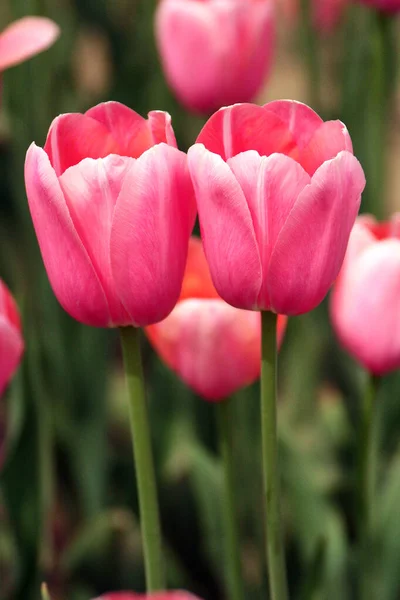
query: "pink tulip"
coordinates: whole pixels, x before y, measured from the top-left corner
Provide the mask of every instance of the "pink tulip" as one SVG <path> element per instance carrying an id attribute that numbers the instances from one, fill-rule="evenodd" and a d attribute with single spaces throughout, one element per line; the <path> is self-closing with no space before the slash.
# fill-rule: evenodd
<path id="1" fill-rule="evenodd" d="M 259 313 L 233 308 L 219 297 L 213 285 L 200 239 L 191 238 L 187 264 L 180 299 L 173 311 L 166 319 L 145 329 L 151 342 L 166 364 L 181 377 L 184 382 L 203 398 L 210 401 L 219 401 L 255 381 L 260 376 L 261 354 L 261 326 Z M 281 343 L 287 321 L 286 317 L 278 316 L 278 338 Z"/>
<path id="2" fill-rule="evenodd" d="M 4 283 L 0 279 L 0 397 L 14 374 L 20 362 L 24 347 L 21 331 L 21 325 L 17 307 L 13 298 Z"/>
<path id="3" fill-rule="evenodd" d="M 162 112 L 150 112 L 148 121 L 121 104 L 110 102 L 95 107 L 84 114 L 65 114 L 55 119 L 50 129 L 44 149 L 32 144 L 27 153 L 25 169 L 25 180 L 30 210 L 47 272 L 55 294 L 66 311 L 78 321 L 92 326 L 109 327 L 128 325 L 143 326 L 165 318 L 174 306 L 179 296 L 186 261 L 188 242 L 195 218 L 195 204 L 185 154 L 177 149 L 169 115 Z"/>
<path id="4" fill-rule="evenodd" d="M 275 37 L 274 0 L 161 0 L 156 11 L 156 37 L 163 67 L 168 82 L 180 101 L 190 110 L 208 114 L 226 104 L 251 101 L 260 90 L 270 70 Z"/>
<path id="5" fill-rule="evenodd" d="M 0 72 L 8 68 L 18 64 L 49 48 L 59 36 L 60 32 L 59 28 L 52 20 L 42 17 L 25 17 L 10 24 L 0 35 Z"/>
<path id="6" fill-rule="evenodd" d="M 180 591 L 158 592 L 148 594 L 137 594 L 133 592 L 127 592 L 124 591 L 120 592 L 112 592 L 102 595 L 95 600 L 201 600 L 188 592 Z"/>
<path id="7" fill-rule="evenodd" d="M 345 10 L 349 4 L 349 0 L 312 0 L 311 5 L 312 18 L 315 28 L 323 34 L 323 33 L 332 31 L 339 23 Z M 278 0 L 283 9 L 285 16 L 292 21 L 298 21 L 300 17 L 301 0 Z"/>
<path id="8" fill-rule="evenodd" d="M 400 215 L 395 215 L 390 223 L 378 224 L 372 216 L 363 216 L 358 219 L 352 231 L 343 267 L 333 289 L 331 300 L 331 319 L 336 333 L 343 346 L 372 374 L 383 375 L 400 367 Z"/>
<path id="9" fill-rule="evenodd" d="M 400 11 L 400 0 L 360 0 L 358 1 L 366 5 L 377 9 L 378 11 L 391 13 L 395 13 Z"/>
<path id="10" fill-rule="evenodd" d="M 246 309 L 267 310 L 286 315 L 296 315 L 312 310 L 322 301 L 339 272 L 345 253 L 350 233 L 358 211 L 365 180 L 361 166 L 352 153 L 352 144 L 346 128 L 340 121 L 323 122 L 318 115 L 305 105 L 294 101 L 274 101 L 262 107 L 249 104 L 236 105 L 218 110 L 206 124 L 188 155 L 188 162 L 196 194 L 203 241 L 214 284 L 220 296 L 233 306 Z"/>

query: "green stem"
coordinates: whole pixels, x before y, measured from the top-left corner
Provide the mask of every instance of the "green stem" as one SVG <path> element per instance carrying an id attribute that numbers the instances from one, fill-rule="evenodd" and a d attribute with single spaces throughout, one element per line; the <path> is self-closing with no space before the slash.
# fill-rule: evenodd
<path id="1" fill-rule="evenodd" d="M 278 466 L 277 421 L 276 390 L 277 360 L 276 332 L 277 316 L 269 312 L 262 312 L 262 359 L 261 382 L 261 411 L 263 468 L 265 503 L 266 535 L 266 543 L 269 577 L 270 594 L 271 600 L 288 600 L 288 595 L 284 550 L 281 520 L 280 493 L 280 482 Z"/>
<path id="2" fill-rule="evenodd" d="M 358 533 L 360 552 L 359 577 L 359 584 L 360 600 L 366 600 L 373 597 L 370 584 L 369 571 L 368 565 L 370 552 L 369 544 L 370 538 L 375 476 L 374 413 L 379 379 L 371 376 L 365 392 L 360 412 L 358 474 L 357 505 Z"/>
<path id="3" fill-rule="evenodd" d="M 227 568 L 227 583 L 229 587 L 229 596 L 230 600 L 244 600 L 244 595 L 238 529 L 237 524 L 237 509 L 235 499 L 234 468 L 234 461 L 232 449 L 232 420 L 230 400 L 226 400 L 216 405 L 218 426 L 220 452 L 223 468 L 223 509 L 225 553 Z"/>
<path id="4" fill-rule="evenodd" d="M 161 534 L 155 475 L 152 452 L 150 431 L 144 386 L 140 347 L 140 330 L 132 327 L 120 328 L 121 339 L 129 398 L 129 411 L 131 432 L 133 443 L 134 456 L 139 502 L 140 517 L 144 557 L 147 592 L 151 592 L 164 589 L 163 561 L 161 543 Z"/>

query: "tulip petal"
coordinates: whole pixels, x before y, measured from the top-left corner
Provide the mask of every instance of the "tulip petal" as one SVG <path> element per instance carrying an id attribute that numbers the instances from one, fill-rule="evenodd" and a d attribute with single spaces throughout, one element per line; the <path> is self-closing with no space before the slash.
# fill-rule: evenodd
<path id="1" fill-rule="evenodd" d="M 264 109 L 274 113 L 284 122 L 294 138 L 297 145 L 300 149 L 304 148 L 308 143 L 316 131 L 323 124 L 323 120 L 308 106 L 300 102 L 292 100 L 276 100 L 268 103 L 264 105 Z"/>
<path id="2" fill-rule="evenodd" d="M 24 17 L 10 24 L 0 35 L 0 71 L 18 64 L 49 48 L 59 36 L 60 30 L 58 26 L 52 20 L 42 17 Z"/>
<path id="3" fill-rule="evenodd" d="M 72 221 L 93 265 L 108 301 L 112 322 L 116 325 L 130 324 L 130 319 L 115 292 L 115 287 L 111 271 L 110 256 L 110 237 L 115 205 L 128 170 L 134 163 L 135 159 L 111 155 L 103 159 L 85 159 L 77 165 L 67 169 L 59 179 Z"/>
<path id="4" fill-rule="evenodd" d="M 113 154 L 119 154 L 119 145 L 103 124 L 85 115 L 74 113 L 60 115 L 54 120 L 50 128 L 44 148 L 48 156 L 57 176 L 59 176 L 68 168 L 77 164 L 85 158 L 101 158 Z"/>
<path id="5" fill-rule="evenodd" d="M 20 362 L 24 346 L 21 334 L 17 328 L 13 327 L 11 323 L 4 317 L 0 316 L 0 392 L 0 398 L 3 393 L 8 383 L 17 369 Z"/>
<path id="6" fill-rule="evenodd" d="M 164 142 L 173 147 L 177 147 L 177 143 L 171 122 L 171 116 L 166 112 L 157 110 L 148 112 L 148 123 L 153 139 L 153 144 L 156 144 Z"/>
<path id="7" fill-rule="evenodd" d="M 331 314 L 334 326 L 339 338 L 343 344 L 371 373 L 380 376 L 400 367 L 400 242 L 395 239 L 389 239 L 368 246 L 355 258 L 341 274 L 338 282 L 334 288 L 331 300 Z"/>
<path id="8" fill-rule="evenodd" d="M 112 271 L 118 294 L 131 317 L 136 324 L 141 326 L 150 324 L 165 318 L 173 308 L 179 296 L 185 267 L 189 237 L 194 224 L 196 214 L 193 190 L 187 167 L 186 155 L 178 150 L 165 144 L 159 144 L 144 153 L 128 171 L 115 209 L 111 235 L 111 243 L 110 247 Z"/>
<path id="9" fill-rule="evenodd" d="M 208 264 L 204 252 L 202 243 L 200 239 L 192 236 L 189 241 L 188 255 L 181 292 L 179 300 L 195 297 L 200 298 L 220 298 L 213 284 Z"/>
<path id="10" fill-rule="evenodd" d="M 298 161 L 308 173 L 312 176 L 317 169 L 326 161 L 336 157 L 340 151 L 344 151 L 353 152 L 352 143 L 346 126 L 340 121 L 329 121 L 322 124 L 316 131 L 306 146 L 302 149 Z"/>
<path id="11" fill-rule="evenodd" d="M 275 312 L 291 315 L 299 314 L 312 310 L 322 301 L 339 272 L 345 253 L 351 229 L 353 225 L 359 208 L 361 194 L 365 185 L 364 173 L 357 159 L 348 152 L 341 152 L 335 159 L 328 161 L 318 169 L 311 182 L 301 193 L 278 238 L 271 259 L 268 275 L 272 305 Z"/>
<path id="12" fill-rule="evenodd" d="M 42 149 L 32 144 L 28 150 L 25 165 L 25 182 L 30 211 L 47 273 L 54 292 L 60 303 L 67 312 L 78 321 L 95 326 L 106 327 L 110 322 L 110 315 L 105 295 L 90 259 L 76 231 L 71 218 L 58 180 L 47 155 Z"/>
<path id="13" fill-rule="evenodd" d="M 208 151 L 199 143 L 188 149 L 188 164 L 194 187 L 196 196 L 203 242 L 213 281 L 218 292 L 228 303 L 240 308 L 254 308 L 262 282 L 262 269 L 252 220 L 245 196 L 231 170 L 221 157 Z"/>
<path id="14" fill-rule="evenodd" d="M 197 138 L 197 143 L 201 143 L 210 151 L 219 155 L 225 160 L 247 150 L 255 150 L 261 155 L 269 156 L 270 154 L 279 152 L 296 158 L 298 151 L 295 140 L 287 126 L 274 112 L 266 110 L 262 107 L 252 104 L 237 104 L 229 107 L 222 108 L 209 119 Z"/>
<path id="15" fill-rule="evenodd" d="M 295 160 L 281 154 L 274 154 L 267 157 L 260 157 L 258 153 L 249 151 L 228 160 L 228 163 L 240 185 L 246 198 L 250 211 L 257 241 L 263 274 L 263 284 L 259 294 L 258 307 L 264 310 L 270 310 L 270 306 L 267 275 L 271 254 L 275 245 L 277 238 L 302 190 L 310 183 L 310 177 Z"/>

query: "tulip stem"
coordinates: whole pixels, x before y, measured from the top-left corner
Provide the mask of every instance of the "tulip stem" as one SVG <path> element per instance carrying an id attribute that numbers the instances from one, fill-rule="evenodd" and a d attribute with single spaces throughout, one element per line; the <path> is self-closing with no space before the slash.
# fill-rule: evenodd
<path id="1" fill-rule="evenodd" d="M 261 406 L 262 448 L 266 537 L 266 545 L 270 594 L 271 600 L 288 600 L 288 594 L 281 517 L 280 494 L 280 480 L 278 466 L 277 419 L 276 391 L 277 383 L 277 343 L 276 339 L 277 315 L 270 312 L 262 312 L 262 353 L 261 384 Z"/>
<path id="2" fill-rule="evenodd" d="M 217 404 L 217 414 L 220 454 L 223 467 L 223 501 L 222 505 L 223 511 L 224 531 L 225 556 L 227 567 L 227 575 L 226 579 L 229 590 L 229 596 L 230 600 L 243 600 L 244 596 L 239 539 L 237 523 L 237 509 L 235 497 L 234 472 L 234 462 L 232 442 L 232 422 L 231 405 L 230 400 L 226 400 Z"/>
<path id="3" fill-rule="evenodd" d="M 133 327 L 120 328 L 121 339 L 129 399 L 129 413 L 138 491 L 139 506 L 147 592 L 151 592 L 164 589 L 163 559 L 161 545 L 161 533 L 155 474 L 152 451 L 150 430 L 144 385 L 140 346 L 140 330 Z"/>
<path id="4" fill-rule="evenodd" d="M 379 378 L 371 376 L 364 395 L 360 413 L 359 436 L 358 478 L 357 503 L 358 532 L 360 549 L 359 584 L 360 600 L 366 600 L 371 597 L 371 587 L 369 581 L 369 569 L 367 563 L 370 554 L 369 543 L 370 538 L 374 488 L 375 470 L 374 420 L 376 399 L 378 388 Z"/>

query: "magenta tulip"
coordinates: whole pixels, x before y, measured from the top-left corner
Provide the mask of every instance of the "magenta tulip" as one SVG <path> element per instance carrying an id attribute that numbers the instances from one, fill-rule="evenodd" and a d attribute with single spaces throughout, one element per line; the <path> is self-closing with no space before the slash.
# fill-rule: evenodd
<path id="1" fill-rule="evenodd" d="M 18 64 L 49 48 L 55 41 L 58 37 L 60 33 L 59 27 L 51 20 L 43 17 L 24 17 L 10 24 L 5 30 L 0 33 L 0 72 L 8 68 Z"/>
<path id="2" fill-rule="evenodd" d="M 373 375 L 383 375 L 400 367 L 400 215 L 396 215 L 389 224 L 378 224 L 372 216 L 363 216 L 358 219 L 352 231 L 344 263 L 339 276 L 334 286 L 331 301 L 331 318 L 334 329 L 342 345 L 352 355 Z"/>
<path id="3" fill-rule="evenodd" d="M 318 115 L 305 105 L 294 101 L 275 101 L 263 107 L 247 104 L 223 108 L 211 117 L 188 153 L 188 162 L 196 194 L 202 237 L 214 284 L 220 296 L 237 308 L 272 311 L 279 314 L 296 315 L 312 310 L 322 301 L 338 274 L 344 257 L 350 233 L 358 211 L 365 180 L 361 166 L 353 155 L 351 141 L 346 128 L 340 121 L 323 122 Z"/>
<path id="4" fill-rule="evenodd" d="M 201 113 L 209 114 L 224 105 L 251 101 L 260 90 L 270 70 L 272 59 L 275 35 L 274 10 L 274 0 L 160 0 L 156 15 L 156 36 L 162 63 L 167 80 L 179 99 L 188 109 Z"/>
<path id="5" fill-rule="evenodd" d="M 130 325 L 143 326 L 164 319 L 178 300 L 185 267 L 188 244 L 196 213 L 194 198 L 185 154 L 177 149 L 169 115 L 162 112 L 150 112 L 148 121 L 123 105 L 111 101 L 95 107 L 84 114 L 65 114 L 55 119 L 50 129 L 44 149 L 32 144 L 27 153 L 25 169 L 25 179 L 29 206 L 45 266 L 54 292 L 64 309 L 78 321 L 92 326 L 111 327 Z"/>
<path id="6" fill-rule="evenodd" d="M 16 304 L 11 294 L 0 278 L 0 396 L 2 395 L 7 385 L 17 369 L 21 359 L 24 347 L 19 316 Z"/>

